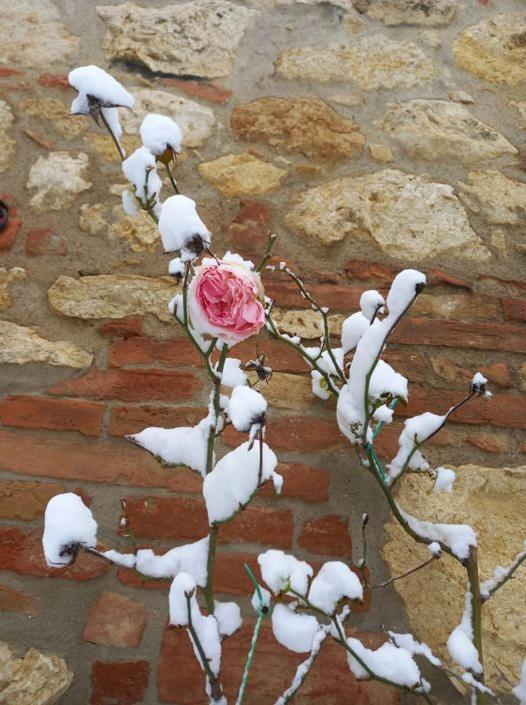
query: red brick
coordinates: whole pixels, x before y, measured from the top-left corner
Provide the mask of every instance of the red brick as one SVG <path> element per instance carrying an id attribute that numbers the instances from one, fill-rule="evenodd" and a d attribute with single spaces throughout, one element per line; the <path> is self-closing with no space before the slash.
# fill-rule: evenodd
<path id="1" fill-rule="evenodd" d="M 65 431 L 77 431 L 87 436 L 99 436 L 102 426 L 104 411 L 104 405 L 92 402 L 50 399 L 43 397 L 24 396 L 20 395 L 7 397 L 0 401 L 0 420 L 4 425 L 28 428 L 38 428 Z"/>
<path id="2" fill-rule="evenodd" d="M 372 263 L 360 260 L 352 259 L 346 263 L 345 268 L 347 276 L 351 279 L 357 279 L 361 281 L 374 280 L 386 284 L 390 284 L 396 274 L 399 270 L 399 268 L 389 265 L 378 263 Z"/>
<path id="3" fill-rule="evenodd" d="M 124 338 L 124 339 L 137 336 L 142 336 L 143 332 L 143 320 L 135 317 L 126 317 L 121 319 L 113 320 L 108 321 L 101 325 L 99 330 L 102 335 L 112 337 L 112 336 Z"/>
<path id="4" fill-rule="evenodd" d="M 410 383 L 417 382 L 423 382 L 426 378 L 426 368 L 424 360 L 422 356 L 415 352 L 404 350 L 399 350 L 388 348 L 382 358 L 398 372 L 408 378 Z"/>
<path id="5" fill-rule="evenodd" d="M 511 387 L 512 385 L 511 379 L 507 363 L 503 362 L 499 362 L 488 366 L 481 366 L 479 369 L 482 373 L 485 376 L 492 382 L 496 383 L 504 387 Z"/>
<path id="6" fill-rule="evenodd" d="M 305 372 L 306 368 L 306 364 L 301 355 L 288 345 L 273 339 L 267 338 L 250 338 L 237 345 L 233 348 L 232 355 L 243 360 L 245 362 L 255 359 L 258 355 L 265 353 L 266 357 L 265 364 L 271 367 L 274 371 L 287 372 Z"/>
<path id="7" fill-rule="evenodd" d="M 9 77 L 15 75 L 22 75 L 23 72 L 21 72 L 18 70 L 9 67 L 1 66 L 0 67 L 0 77 Z"/>
<path id="8" fill-rule="evenodd" d="M 35 230 L 28 233 L 26 241 L 26 255 L 33 256 L 58 255 L 63 256 L 67 254 L 67 244 L 65 239 L 47 228 L 40 230 Z"/>
<path id="9" fill-rule="evenodd" d="M 298 705 L 341 705 L 346 702 L 358 705 L 398 705 L 400 696 L 396 690 L 373 681 L 355 681 L 348 666 L 345 649 L 333 640 L 327 638 L 309 675 L 294 701 Z M 185 630 L 167 627 L 164 633 L 157 672 L 158 698 L 161 702 L 176 703 L 180 705 L 207 705 L 208 701 L 204 693 L 204 679 L 202 671 L 196 660 L 189 638 Z M 298 665 L 305 659 L 305 655 L 290 652 L 276 642 L 269 624 L 265 621 L 260 634 L 246 692 L 245 703 L 252 705 L 268 705 L 275 702 L 281 693 L 290 685 Z M 223 650 L 221 679 L 229 702 L 235 702 L 254 626 L 248 623 L 223 643 Z M 385 640 L 381 634 L 364 633 L 356 635 L 370 648 L 377 648 Z"/>
<path id="10" fill-rule="evenodd" d="M 466 323 L 450 320 L 441 320 L 410 317 L 403 319 L 395 329 L 389 341 L 407 345 L 424 345 L 515 352 L 526 352 L 526 332 L 523 327 L 509 324 L 489 323 Z"/>
<path id="11" fill-rule="evenodd" d="M 270 210 L 268 204 L 254 199 L 246 198 L 241 198 L 238 212 L 232 222 L 239 223 L 255 223 L 264 225 L 268 225 L 270 221 Z"/>
<path id="12" fill-rule="evenodd" d="M 168 86 L 173 86 L 188 94 L 216 103 L 226 103 L 232 93 L 231 91 L 217 87 L 213 85 L 191 80 L 182 80 L 169 77 L 162 80 L 162 83 Z"/>
<path id="13" fill-rule="evenodd" d="M 83 635 L 84 640 L 92 643 L 120 647 L 136 647 L 140 644 L 146 624 L 146 610 L 143 605 L 117 593 L 106 591 L 101 594 L 93 605 L 86 623 Z"/>
<path id="14" fill-rule="evenodd" d="M 509 320 L 515 320 L 523 322 L 526 321 L 526 300 L 522 299 L 514 299 L 508 298 L 502 300 L 503 309 L 505 318 Z"/>
<path id="15" fill-rule="evenodd" d="M 349 312 L 359 310 L 359 300 L 364 290 L 363 287 L 354 287 L 347 285 L 321 284 L 314 285 L 306 284 L 307 289 L 320 306 L 329 306 L 334 310 Z M 285 281 L 273 281 L 265 283 L 265 294 L 275 300 L 277 306 L 284 308 L 305 308 L 305 300 L 300 294 L 297 286 L 286 279 Z"/>
<path id="16" fill-rule="evenodd" d="M 182 365 L 200 365 L 201 357 L 191 342 L 186 339 L 179 339 L 163 342 L 159 342 L 142 337 L 130 337 L 122 341 L 115 342 L 109 350 L 108 365 L 112 367 L 122 367 L 132 365 L 139 365 L 159 363 L 168 367 L 178 367 Z"/>
<path id="17" fill-rule="evenodd" d="M 108 433 L 114 436 L 120 436 L 137 433 L 149 426 L 158 426 L 166 428 L 194 425 L 207 415 L 206 409 L 190 407 L 184 407 L 149 405 L 139 406 L 117 406 L 112 409 Z"/>
<path id="18" fill-rule="evenodd" d="M 280 463 L 278 467 L 278 472 L 283 475 L 284 480 L 280 497 L 293 497 L 308 502 L 323 502 L 328 500 L 329 494 L 329 475 L 326 470 L 295 463 Z M 275 497 L 276 495 L 271 483 L 267 483 L 260 492 L 261 496 Z"/>
<path id="19" fill-rule="evenodd" d="M 89 482 L 146 487 L 160 487 L 182 492 L 197 491 L 201 481 L 197 474 L 185 468 L 162 468 L 153 456 L 129 443 L 72 442 L 0 431 L 0 470 L 19 474 L 77 480 Z"/>
<path id="20" fill-rule="evenodd" d="M 127 497 L 127 513 L 130 528 L 135 536 L 150 538 L 170 538 L 182 540 L 198 540 L 209 533 L 205 503 L 201 499 L 174 497 L 134 497 Z M 219 539 L 221 543 L 240 541 L 262 543 L 283 548 L 290 548 L 292 542 L 293 518 L 291 510 L 274 510 L 261 507 L 248 506 L 231 521 L 220 526 Z"/>
<path id="21" fill-rule="evenodd" d="M 54 496 L 64 492 L 64 486 L 54 483 L 44 483 L 32 481 L 0 480 L 0 518 L 14 520 L 32 520 L 42 517 L 48 501 Z"/>
<path id="22" fill-rule="evenodd" d="M 171 585 L 171 579 L 162 579 L 146 578 L 133 569 L 123 568 L 119 568 L 117 575 L 119 581 L 124 585 L 131 587 L 142 589 L 152 589 L 169 590 Z"/>
<path id="23" fill-rule="evenodd" d="M 344 438 L 339 431 L 335 421 L 318 420 L 307 416 L 287 416 L 283 417 L 272 417 L 268 423 L 266 439 L 271 448 L 275 450 L 291 452 L 295 451 L 308 453 L 323 450 L 329 450 L 342 451 L 348 448 Z M 243 435 L 236 432 L 233 428 L 228 426 L 222 436 L 222 441 L 228 445 L 237 446 L 244 439 Z"/>
<path id="24" fill-rule="evenodd" d="M 507 453 L 509 445 L 507 437 L 502 436 L 498 436 L 494 434 L 482 433 L 470 433 L 467 437 L 467 442 L 476 447 L 486 452 L 493 453 Z"/>
<path id="25" fill-rule="evenodd" d="M 428 283 L 432 285 L 439 284 L 446 284 L 451 286 L 465 289 L 469 291 L 472 291 L 472 286 L 469 282 L 438 270 L 433 269 L 429 271 L 428 279 Z"/>
<path id="26" fill-rule="evenodd" d="M 145 660 L 117 662 L 107 662 L 97 661 L 93 663 L 91 673 L 91 684 L 92 690 L 91 694 L 90 705 L 136 705 L 143 702 L 149 682 L 149 662 Z"/>
<path id="27" fill-rule="evenodd" d="M 13 589 L 4 585 L 0 585 L 0 611 L 9 612 L 17 612 L 31 614 L 33 615 L 37 613 L 37 602 L 34 597 Z"/>
<path id="28" fill-rule="evenodd" d="M 202 382 L 191 373 L 156 369 L 124 370 L 115 369 L 105 370 L 93 369 L 82 377 L 61 382 L 46 390 L 53 395 L 88 397 L 98 399 L 115 399 L 125 401 L 138 401 L 154 399 L 165 401 L 171 401 L 191 398 L 202 386 Z"/>
<path id="29" fill-rule="evenodd" d="M 352 558 L 352 546 L 348 526 L 348 521 L 343 517 L 335 515 L 327 515 L 329 516 L 316 517 L 305 522 L 302 528 L 298 541 L 298 546 L 310 552 L 322 555 Z"/>
<path id="30" fill-rule="evenodd" d="M 499 427 L 520 428 L 526 428 L 526 397 L 522 396 L 502 395 L 495 395 L 491 399 L 481 398 L 474 399 L 461 408 L 450 417 L 450 422 L 481 425 L 486 424 Z M 458 392 L 450 392 L 435 390 L 426 390 L 413 387 L 409 396 L 408 406 L 398 405 L 397 414 L 403 417 L 411 416 L 428 411 L 432 411 L 436 413 L 445 413 L 447 409 L 461 400 L 462 394 Z"/>
<path id="31" fill-rule="evenodd" d="M 39 77 L 38 82 L 41 85 L 49 87 L 54 87 L 59 88 L 63 90 L 70 90 L 70 86 L 68 80 L 67 75 L 61 74 L 42 73 Z"/>
<path id="32" fill-rule="evenodd" d="M 105 574 L 110 566 L 104 561 L 94 556 L 82 553 L 78 557 L 74 564 L 64 569 L 47 568 L 44 557 L 41 540 L 41 533 L 36 531 L 25 531 L 12 527 L 5 527 L 0 529 L 0 570 L 12 571 L 18 574 L 42 577 L 50 577 L 85 581 Z"/>

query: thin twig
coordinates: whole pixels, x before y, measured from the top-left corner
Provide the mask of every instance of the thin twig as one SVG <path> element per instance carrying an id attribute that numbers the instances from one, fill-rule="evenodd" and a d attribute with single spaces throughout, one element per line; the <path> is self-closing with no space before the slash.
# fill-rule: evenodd
<path id="1" fill-rule="evenodd" d="M 396 581 L 404 578 L 424 568 L 430 564 L 434 561 L 440 558 L 440 554 L 432 555 L 432 556 L 416 566 L 402 574 L 394 576 L 380 584 L 371 586 L 371 589 L 377 589 L 385 587 L 391 584 Z"/>

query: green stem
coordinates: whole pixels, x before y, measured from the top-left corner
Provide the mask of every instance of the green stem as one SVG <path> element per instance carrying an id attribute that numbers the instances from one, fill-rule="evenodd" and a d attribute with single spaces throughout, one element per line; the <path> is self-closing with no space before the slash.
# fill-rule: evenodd
<path id="1" fill-rule="evenodd" d="M 277 238 L 275 234 L 270 233 L 268 237 L 266 251 L 264 256 L 256 268 L 256 272 L 260 272 L 266 264 L 270 258 L 272 250 Z"/>
<path id="2" fill-rule="evenodd" d="M 210 529 L 209 538 L 209 546 L 207 558 L 207 581 L 204 590 L 205 603 L 209 614 L 213 614 L 215 610 L 215 606 L 213 592 L 213 577 L 217 545 L 218 531 L 219 527 L 216 525 L 212 525 Z"/>
<path id="3" fill-rule="evenodd" d="M 180 192 L 178 188 L 177 183 L 173 175 L 169 164 L 165 162 L 165 167 L 170 180 L 172 186 L 176 194 L 179 194 Z"/>
<path id="4" fill-rule="evenodd" d="M 203 668 L 210 684 L 210 694 L 215 703 L 222 700 L 223 695 L 219 678 L 212 672 L 202 645 L 193 625 L 191 610 L 191 596 L 185 593 L 187 604 L 188 628 L 190 634 L 198 652 Z"/>
<path id="5" fill-rule="evenodd" d="M 471 547 L 469 555 L 465 562 L 471 596 L 471 620 L 473 635 L 473 643 L 477 651 L 480 664 L 482 667 L 482 673 L 478 679 L 482 683 L 484 683 L 483 659 L 482 630 L 482 617 L 481 612 L 482 604 L 480 590 L 480 583 L 478 567 L 477 551 L 477 547 Z M 483 705 L 486 701 L 485 693 L 477 689 L 474 689 L 475 701 L 476 705 Z M 477 678 L 475 673 L 473 677 Z"/>
<path id="6" fill-rule="evenodd" d="M 102 110 L 101 109 L 99 114 L 102 121 L 104 125 L 111 137 L 116 147 L 121 161 L 124 161 L 125 156 L 121 146 L 119 142 L 106 119 Z"/>

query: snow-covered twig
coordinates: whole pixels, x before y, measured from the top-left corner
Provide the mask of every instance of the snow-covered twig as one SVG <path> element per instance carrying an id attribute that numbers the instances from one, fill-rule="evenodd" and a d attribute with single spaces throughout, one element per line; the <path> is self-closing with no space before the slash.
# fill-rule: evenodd
<path id="1" fill-rule="evenodd" d="M 481 599 L 484 603 L 491 598 L 499 589 L 511 579 L 516 571 L 526 560 L 526 539 L 522 550 L 518 552 L 507 567 L 497 566 L 494 570 L 493 575 L 487 580 L 480 585 Z"/>
<path id="2" fill-rule="evenodd" d="M 297 668 L 295 675 L 291 684 L 276 701 L 274 705 L 288 705 L 301 687 L 309 673 L 320 651 L 322 644 L 330 632 L 330 625 L 322 625 L 314 636 L 313 643 L 310 653 L 307 659 L 300 664 Z"/>

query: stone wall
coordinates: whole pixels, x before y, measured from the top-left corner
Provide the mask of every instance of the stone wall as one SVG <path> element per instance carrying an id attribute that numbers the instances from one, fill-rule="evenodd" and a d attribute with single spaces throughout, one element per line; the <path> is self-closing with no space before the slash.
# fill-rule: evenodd
<path id="1" fill-rule="evenodd" d="M 141 581 L 136 574 L 85 557 L 64 573 L 45 569 L 40 544 L 43 510 L 49 497 L 65 489 L 78 491 L 95 511 L 106 545 L 129 546 L 118 530 L 121 497 L 126 499 L 132 529 L 139 544 L 161 549 L 205 535 L 207 525 L 198 481 L 185 470 L 167 470 L 121 438 L 146 426 L 195 423 L 207 398 L 197 358 L 168 316 L 165 303 L 175 294 L 156 231 L 147 219 L 124 216 L 119 202 L 124 182 L 110 139 L 87 118 L 68 115 L 71 92 L 64 77 L 71 67 L 94 62 L 108 69 L 136 96 L 136 112 L 122 115 L 126 150 L 135 148 L 141 116 L 151 110 L 173 114 L 185 133 L 176 175 L 183 191 L 194 198 L 220 252 L 229 248 L 257 258 L 270 228 L 279 235 L 276 254 L 302 273 L 319 302 L 332 308 L 330 323 L 335 335 L 364 288 L 386 289 L 395 271 L 411 265 L 427 272 L 429 285 L 409 318 L 396 330 L 388 358 L 411 382 L 410 403 L 398 412 L 400 419 L 427 409 L 440 412 L 459 399 L 475 367 L 488 377 L 494 397 L 465 407 L 430 447 L 431 462 L 458 468 L 458 495 L 432 495 L 429 481 L 403 481 L 399 501 L 421 517 L 473 522 L 480 536 L 482 576 L 519 550 L 524 534 L 524 423 L 526 280 L 524 276 L 526 200 L 524 133 L 526 126 L 526 16 L 523 0 L 246 0 L 195 0 L 167 5 L 157 0 L 102 6 L 80 0 L 3 0 L 0 27 L 0 191 L 9 208 L 9 223 L 0 233 L 0 471 L 0 581 L 1 637 L 19 657 L 31 647 L 64 659 L 75 678 L 60 703 L 201 705 L 200 680 L 185 634 L 166 629 L 167 583 Z M 354 563 L 360 558 L 359 523 L 362 512 L 370 512 L 370 567 L 373 585 L 412 566 L 421 555 L 390 522 L 384 535 L 387 512 L 376 487 L 356 466 L 335 424 L 333 406 L 312 401 L 308 377 L 295 353 L 263 337 L 240 345 L 236 353 L 245 361 L 264 350 L 275 373 L 267 392 L 272 405 L 268 440 L 279 456 L 285 480 L 283 496 L 277 500 L 264 493 L 223 532 L 216 586 L 222 595 L 246 596 L 250 588 L 241 566 L 265 546 L 281 547 L 318 563 L 331 555 Z M 370 596 L 351 622 L 377 644 L 382 627 L 409 628 L 436 646 L 458 621 L 463 599 L 461 578 L 446 560 Z M 526 645 L 522 608 L 526 593 L 523 570 L 493 601 L 484 621 L 491 684 L 500 691 L 515 680 Z M 374 684 L 356 684 L 348 673 L 342 654 L 328 647 L 298 703 L 381 705 L 398 702 L 398 696 Z M 250 705 L 267 705 L 291 676 L 298 658 L 277 648 L 266 629 L 255 662 Z M 276 300 L 282 328 L 310 340 L 320 334 L 316 320 L 287 281 L 269 273 L 265 290 Z M 230 694 L 238 681 L 249 629 L 227 641 L 224 680 Z M 51 703 L 49 691 L 37 701 L 28 677 L 17 689 L 27 700 L 3 699 L 8 703 Z M 384 432 L 380 447 L 387 456 L 394 454 L 399 423 Z M 459 702 L 449 683 L 441 680 L 438 691 L 443 702 Z M 71 677 L 62 663 L 57 698 Z M 225 449 L 239 440 L 227 432 Z"/>

